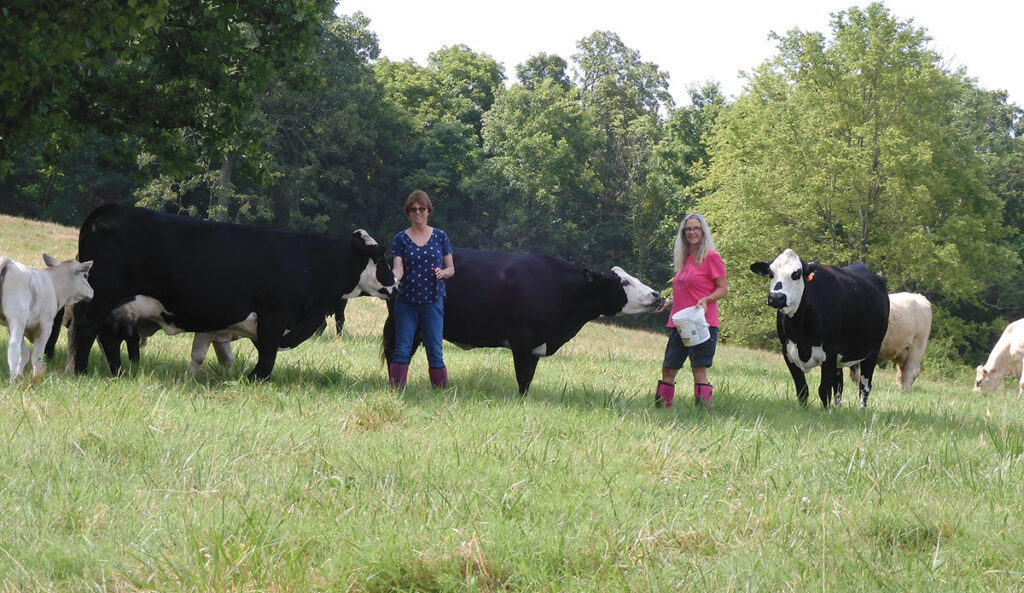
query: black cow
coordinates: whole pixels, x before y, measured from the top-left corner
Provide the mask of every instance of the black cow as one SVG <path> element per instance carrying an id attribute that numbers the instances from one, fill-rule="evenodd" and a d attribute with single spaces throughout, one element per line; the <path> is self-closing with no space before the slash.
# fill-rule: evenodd
<path id="1" fill-rule="evenodd" d="M 391 294 L 395 281 L 381 247 L 361 228 L 343 240 L 251 226 L 206 221 L 117 205 L 105 205 L 93 211 L 80 227 L 79 253 L 96 259 L 90 281 L 95 291 L 93 300 L 75 307 L 69 350 L 76 373 L 86 372 L 89 350 L 97 335 L 113 375 L 120 371 L 120 343 L 124 336 L 112 328 L 108 317 L 116 307 L 141 297 L 156 314 L 147 319 L 168 332 L 236 332 L 252 339 L 258 352 L 258 361 L 249 375 L 250 380 L 269 378 L 279 349 L 294 347 L 312 335 L 340 299 L 372 294 L 384 298 Z"/>
<path id="2" fill-rule="evenodd" d="M 833 396 L 836 405 L 842 401 L 842 367 L 859 366 L 861 379 L 859 384 L 862 408 L 866 408 L 878 355 L 888 326 L 889 300 L 885 281 L 860 262 L 843 268 L 804 262 L 791 249 L 787 249 L 770 264 L 758 261 L 750 266 L 751 271 L 771 278 L 767 304 L 777 310 L 777 330 L 785 361 L 793 378 L 800 403 L 806 404 L 809 392 L 804 374 L 820 364 L 822 368 L 819 396 L 826 409 Z"/>
<path id="3" fill-rule="evenodd" d="M 579 332 L 586 323 L 602 315 L 631 314 L 654 311 L 664 303 L 659 294 L 618 267 L 601 274 L 550 256 L 454 248 L 453 253 L 455 275 L 446 281 L 447 296 L 445 304 L 444 338 L 462 348 L 503 347 L 511 349 L 520 393 L 525 394 L 530 386 L 540 357 L 552 355 Z M 384 333 L 384 356 L 389 363 L 394 347 L 394 321 L 389 308 Z"/>

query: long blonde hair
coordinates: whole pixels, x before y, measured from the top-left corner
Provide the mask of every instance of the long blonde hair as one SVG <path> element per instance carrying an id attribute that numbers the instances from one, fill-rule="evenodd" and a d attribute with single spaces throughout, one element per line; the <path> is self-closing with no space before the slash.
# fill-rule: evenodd
<path id="1" fill-rule="evenodd" d="M 693 255 L 696 263 L 701 264 L 710 251 L 714 250 L 715 246 L 706 220 L 699 213 L 687 213 L 681 223 L 675 241 L 673 252 L 673 265 L 675 274 L 679 272 L 689 255 Z M 685 239 L 685 232 L 684 228 L 687 221 L 693 219 L 699 220 L 702 230 L 702 241 L 691 254 L 689 242 Z"/>

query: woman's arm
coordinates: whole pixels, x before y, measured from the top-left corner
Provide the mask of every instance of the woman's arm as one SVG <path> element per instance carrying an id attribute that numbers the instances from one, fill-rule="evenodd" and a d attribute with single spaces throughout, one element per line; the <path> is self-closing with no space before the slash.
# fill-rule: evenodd
<path id="1" fill-rule="evenodd" d="M 448 254 L 443 257 L 443 268 L 434 268 L 435 275 L 438 279 L 447 278 L 454 276 L 455 271 L 452 254 Z"/>

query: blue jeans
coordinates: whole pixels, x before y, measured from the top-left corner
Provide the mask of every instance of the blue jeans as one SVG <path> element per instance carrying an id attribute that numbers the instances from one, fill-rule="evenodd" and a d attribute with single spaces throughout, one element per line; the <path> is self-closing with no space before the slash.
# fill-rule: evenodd
<path id="1" fill-rule="evenodd" d="M 440 298 L 431 303 L 421 304 L 413 303 L 397 298 L 395 304 L 396 341 L 392 361 L 397 364 L 408 364 L 412 354 L 412 349 L 416 328 L 420 329 L 422 341 L 427 354 L 429 368 L 440 368 L 444 366 L 442 347 L 444 312 L 444 299 Z"/>

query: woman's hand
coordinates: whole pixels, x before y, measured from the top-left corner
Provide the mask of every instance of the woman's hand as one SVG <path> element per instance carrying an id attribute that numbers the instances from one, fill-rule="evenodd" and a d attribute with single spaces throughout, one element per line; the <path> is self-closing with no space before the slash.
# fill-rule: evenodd
<path id="1" fill-rule="evenodd" d="M 668 297 L 670 298 L 665 299 L 661 307 L 654 312 L 660 313 L 670 309 L 673 301 L 672 297 Z"/>

